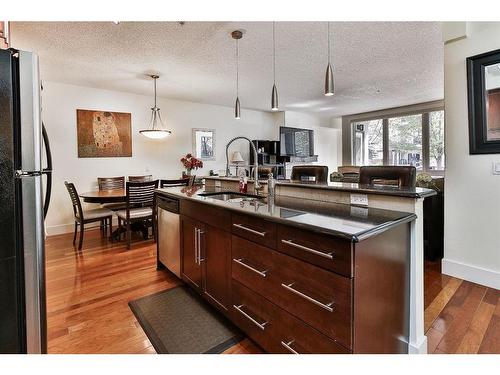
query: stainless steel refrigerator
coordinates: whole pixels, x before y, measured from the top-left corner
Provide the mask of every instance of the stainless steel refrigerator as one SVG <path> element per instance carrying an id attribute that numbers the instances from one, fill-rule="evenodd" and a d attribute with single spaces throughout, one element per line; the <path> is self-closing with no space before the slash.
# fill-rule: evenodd
<path id="1" fill-rule="evenodd" d="M 10 49 L 0 51 L 0 353 L 45 353 L 47 349 L 45 286 L 45 241 L 44 220 L 50 199 L 51 181 L 51 159 L 48 138 L 42 123 L 38 58 L 34 53 Z"/>

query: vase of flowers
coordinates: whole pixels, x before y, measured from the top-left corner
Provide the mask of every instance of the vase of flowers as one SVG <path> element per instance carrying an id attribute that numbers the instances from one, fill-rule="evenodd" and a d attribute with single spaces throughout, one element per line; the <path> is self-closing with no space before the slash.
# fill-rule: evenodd
<path id="1" fill-rule="evenodd" d="M 203 167 L 203 162 L 193 156 L 191 156 L 193 155 L 189 153 L 180 159 L 180 161 L 185 169 L 185 172 L 183 172 L 183 177 L 192 175 L 191 174 L 192 170 L 196 170 Z"/>

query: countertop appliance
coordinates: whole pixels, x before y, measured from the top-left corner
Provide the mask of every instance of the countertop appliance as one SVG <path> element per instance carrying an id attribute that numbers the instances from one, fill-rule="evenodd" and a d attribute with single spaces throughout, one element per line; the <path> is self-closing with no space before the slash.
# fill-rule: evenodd
<path id="1" fill-rule="evenodd" d="M 175 199 L 162 196 L 158 196 L 157 200 L 158 216 L 158 239 L 157 243 L 158 249 L 158 262 L 165 266 L 169 270 L 180 278 L 181 276 L 180 253 L 180 228 L 179 205 L 179 201 Z"/>
<path id="2" fill-rule="evenodd" d="M 0 353 L 47 353 L 46 328 L 44 220 L 48 207 L 51 187 L 51 159 L 48 139 L 41 120 L 41 104 L 40 95 L 41 89 L 37 54 L 10 49 L 0 51 L 0 245 Z M 42 163 L 43 153 L 47 159 L 45 169 Z M 46 178 L 46 189 L 42 187 Z"/>

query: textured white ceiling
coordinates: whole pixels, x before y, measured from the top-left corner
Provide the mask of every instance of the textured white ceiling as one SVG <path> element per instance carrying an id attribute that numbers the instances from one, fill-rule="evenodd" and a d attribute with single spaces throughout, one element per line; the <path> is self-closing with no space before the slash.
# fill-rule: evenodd
<path id="1" fill-rule="evenodd" d="M 233 106 L 235 98 L 235 43 L 229 33 L 237 28 L 246 31 L 240 43 L 240 98 L 242 108 L 269 110 L 272 84 L 272 22 L 186 22 L 183 26 L 176 22 L 123 22 L 117 25 L 110 22 L 14 22 L 11 27 L 12 44 L 15 48 L 36 51 L 40 55 L 43 78 L 47 80 L 148 95 L 152 95 L 152 82 L 143 75 L 154 71 L 161 75 L 158 85 L 158 96 L 204 103 Z M 281 109 L 313 112 L 327 116 L 338 116 L 439 99 L 443 99 L 443 49 L 440 22 L 331 22 L 332 44 L 332 58 L 336 89 L 334 97 L 324 97 L 322 93 L 327 59 L 327 25 L 323 22 L 276 22 L 277 58 L 277 85 Z"/>

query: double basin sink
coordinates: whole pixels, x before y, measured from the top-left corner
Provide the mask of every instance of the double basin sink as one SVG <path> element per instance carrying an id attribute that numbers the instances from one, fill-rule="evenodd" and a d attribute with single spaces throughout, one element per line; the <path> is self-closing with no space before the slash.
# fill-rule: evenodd
<path id="1" fill-rule="evenodd" d="M 255 195 L 236 192 L 212 192 L 208 193 L 201 193 L 197 195 L 209 198 L 223 201 L 234 202 L 238 203 L 239 202 L 250 202 L 254 201 L 263 200 L 265 197 Z"/>

